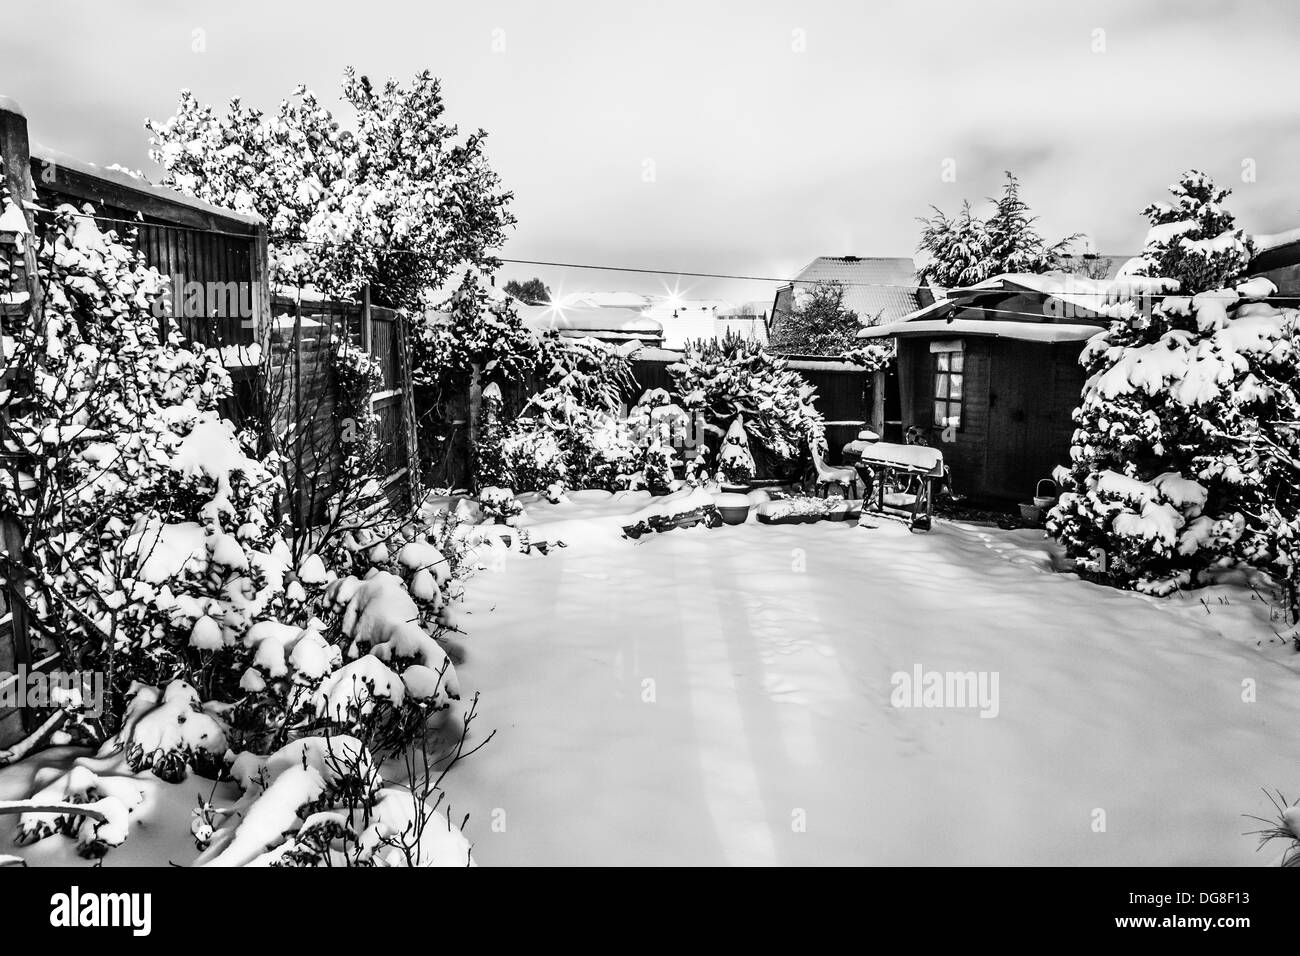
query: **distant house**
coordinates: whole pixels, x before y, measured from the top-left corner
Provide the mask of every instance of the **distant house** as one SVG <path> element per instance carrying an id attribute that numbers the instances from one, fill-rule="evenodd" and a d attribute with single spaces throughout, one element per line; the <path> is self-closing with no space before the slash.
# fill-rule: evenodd
<path id="1" fill-rule="evenodd" d="M 1003 503 L 1029 500 L 1039 479 L 1049 477 L 1055 465 L 1067 463 L 1073 430 L 1072 411 L 1077 406 L 1086 375 L 1078 362 L 1084 342 L 1109 324 L 1104 291 L 1114 283 L 1056 275 L 1001 275 L 969 288 L 949 290 L 944 298 L 887 324 L 863 330 L 862 339 L 895 337 L 898 347 L 897 370 L 903 428 L 917 427 L 931 444 L 941 449 L 951 470 L 953 490 L 978 502 Z"/>
<path id="2" fill-rule="evenodd" d="M 636 340 L 648 345 L 662 344 L 664 331 L 661 324 L 638 310 L 627 308 L 596 308 L 576 306 L 533 306 L 518 304 L 516 310 L 525 325 L 537 332 L 555 331 L 563 337 L 575 338 L 590 337 L 613 343 L 621 343 Z"/>
<path id="3" fill-rule="evenodd" d="M 654 342 L 670 349 L 678 349 L 695 340 L 718 338 L 730 332 L 767 343 L 766 309 L 753 303 L 738 307 L 723 299 L 693 299 L 667 295 L 616 291 L 612 292 L 581 292 L 566 294 L 558 304 L 562 312 L 591 316 L 591 321 L 599 323 L 598 313 L 637 313 L 646 323 L 653 322 L 659 327 Z"/>
<path id="4" fill-rule="evenodd" d="M 781 326 L 791 320 L 795 291 L 800 289 L 806 290 L 821 282 L 838 282 L 844 286 L 843 307 L 856 313 L 864 325 L 893 322 L 934 301 L 934 296 L 918 283 L 915 263 L 911 257 L 860 257 L 851 255 L 837 257 L 825 256 L 814 259 L 793 281 L 776 289 L 768 325 L 768 339 L 776 339 L 781 333 Z"/>
<path id="5" fill-rule="evenodd" d="M 754 339 L 764 345 L 768 344 L 768 328 L 770 317 L 768 302 L 751 301 L 719 312 L 717 316 L 715 334 L 722 335 L 733 333 L 748 339 Z"/>

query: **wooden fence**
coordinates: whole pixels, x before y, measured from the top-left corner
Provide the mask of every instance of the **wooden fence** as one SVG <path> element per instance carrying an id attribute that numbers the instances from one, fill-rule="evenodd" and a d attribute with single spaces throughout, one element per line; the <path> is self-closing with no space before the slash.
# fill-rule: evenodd
<path id="1" fill-rule="evenodd" d="M 419 494 L 419 477 L 415 462 L 415 432 L 404 314 L 372 304 L 364 293 L 361 301 L 273 296 L 269 362 L 265 370 L 271 426 L 284 447 L 294 497 L 291 504 L 300 525 L 320 521 L 346 452 L 335 411 L 339 396 L 332 370 L 332 340 L 342 338 L 363 349 L 378 362 L 383 378 L 370 403 L 378 418 L 377 430 L 383 453 L 386 490 L 392 501 L 415 501 Z"/>

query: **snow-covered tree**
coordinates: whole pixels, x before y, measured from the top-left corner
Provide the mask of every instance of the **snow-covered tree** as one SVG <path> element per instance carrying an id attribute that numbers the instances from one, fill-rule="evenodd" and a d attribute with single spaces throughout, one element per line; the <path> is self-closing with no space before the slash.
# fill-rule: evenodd
<path id="1" fill-rule="evenodd" d="M 146 121 L 151 143 L 150 156 L 164 169 L 163 184 L 214 204 L 262 215 L 270 225 L 272 281 L 289 286 L 313 286 L 334 295 L 349 295 L 368 283 L 376 300 L 394 306 L 419 307 L 426 290 L 442 287 L 461 265 L 487 262 L 514 220 L 507 207 L 511 197 L 487 161 L 482 130 L 465 136 L 444 118 L 445 108 L 439 82 L 425 71 L 405 87 L 391 78 L 378 88 L 348 67 L 341 94 L 352 110 L 352 129 L 345 128 L 312 92 L 300 86 L 269 115 L 234 98 L 225 115 L 199 102 L 189 90 L 182 91 L 176 114 L 164 121 Z"/>
<path id="2" fill-rule="evenodd" d="M 704 425 L 720 437 L 736 417 L 743 415 L 750 440 L 784 462 L 792 462 L 805 454 L 809 442 L 822 434 L 824 420 L 814 406 L 815 388 L 809 385 L 779 357 L 769 354 L 756 342 L 731 333 L 719 339 L 688 343 L 682 361 L 668 367 L 682 407 L 690 414 L 703 416 Z"/>
<path id="3" fill-rule="evenodd" d="M 1280 568 L 1291 577 L 1298 503 L 1291 469 L 1298 456 L 1300 366 L 1292 342 L 1297 314 L 1262 302 L 1277 290 L 1266 279 L 1239 281 L 1248 262 L 1249 244 L 1221 204 L 1224 195 L 1199 173 L 1188 173 L 1172 188 L 1177 202 L 1147 208 L 1152 225 L 1141 260 L 1146 280 L 1123 279 L 1142 289 L 1111 327 L 1091 340 L 1080 358 L 1089 373 L 1076 418 L 1070 468 L 1060 472 L 1066 490 L 1047 523 L 1085 573 L 1121 586 L 1159 592 L 1203 581 L 1206 569 L 1241 562 Z M 1144 303 L 1162 294 L 1154 309 Z"/>
<path id="4" fill-rule="evenodd" d="M 1152 203 L 1143 211 L 1151 225 L 1146 237 L 1138 266 L 1130 271 L 1136 275 L 1177 279 L 1181 294 L 1192 295 L 1209 290 L 1226 288 L 1243 274 L 1253 254 L 1253 244 L 1249 236 L 1235 224 L 1235 217 L 1222 205 L 1232 191 L 1216 188 L 1209 175 L 1189 169 L 1169 188 L 1173 201 Z"/>
<path id="5" fill-rule="evenodd" d="M 742 416 L 738 415 L 729 426 L 718 455 L 718 478 L 732 485 L 743 485 L 753 480 L 755 467 L 754 460 L 750 451 L 748 437 Z"/>
<path id="6" fill-rule="evenodd" d="M 789 313 L 777 315 L 769 347 L 775 353 L 839 356 L 858 346 L 856 335 L 863 325 L 872 323 L 878 316 L 861 319 L 856 312 L 844 306 L 845 286 L 838 281 L 820 281 L 806 287 L 798 286 L 792 291 L 792 302 Z"/>
<path id="7" fill-rule="evenodd" d="M 504 285 L 503 292 L 527 304 L 548 304 L 551 300 L 551 292 L 541 279 L 536 277 L 522 282 L 511 280 Z"/>
<path id="8" fill-rule="evenodd" d="M 456 444 L 457 424 L 471 418 L 471 435 L 461 436 L 473 444 L 489 440 L 486 424 L 476 419 L 471 395 L 496 386 L 497 391 L 509 385 L 530 381 L 551 355 L 554 337 L 539 336 L 524 325 L 509 300 L 492 295 L 484 277 L 474 268 L 465 273 L 458 287 L 439 311 L 426 311 L 411 319 L 411 362 L 422 456 L 431 461 L 448 484 L 453 484 L 459 451 L 467 450 L 469 458 L 481 457 L 479 448 L 463 449 Z"/>
<path id="9" fill-rule="evenodd" d="M 981 218 L 972 211 L 969 201 L 965 202 L 956 216 L 950 217 L 935 206 L 932 218 L 920 220 L 924 228 L 917 248 L 930 256 L 920 275 L 944 288 L 969 286 L 1003 273 L 1043 273 L 1059 267 L 1061 258 L 1079 236 L 1071 236 L 1050 245 L 1033 226 L 1036 221 L 1022 197 L 1017 179 L 1008 170 L 1001 197 L 987 199 L 994 207 L 987 219 Z"/>

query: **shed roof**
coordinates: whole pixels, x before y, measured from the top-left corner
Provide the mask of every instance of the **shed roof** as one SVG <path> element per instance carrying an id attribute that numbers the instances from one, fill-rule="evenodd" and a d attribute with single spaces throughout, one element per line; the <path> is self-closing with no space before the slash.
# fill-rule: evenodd
<path id="1" fill-rule="evenodd" d="M 963 336 L 1005 338 L 1044 343 L 1084 341 L 1104 330 L 1101 326 L 1093 324 L 1063 323 L 1041 323 L 967 317 L 957 318 L 929 318 L 891 323 L 886 325 L 866 328 L 859 334 L 860 338 Z"/>
<path id="2" fill-rule="evenodd" d="M 1059 272 L 1042 274 L 1002 274 L 968 287 L 948 290 L 946 297 L 891 323 L 860 330 L 858 338 L 910 337 L 946 335 L 968 335 L 1008 338 L 1041 342 L 1083 341 L 1090 338 L 1113 319 L 1133 315 L 1138 300 L 1175 290 L 1177 284 L 1168 279 L 1132 276 L 1095 280 Z"/>
<path id="3" fill-rule="evenodd" d="M 224 221 L 228 224 L 238 224 L 255 233 L 257 228 L 264 225 L 263 217 L 254 213 L 246 213 L 208 203 L 167 187 L 154 184 L 118 166 L 103 167 L 36 143 L 30 145 L 30 156 L 33 164 L 39 163 L 55 171 L 56 185 L 64 184 L 69 172 L 91 181 L 97 181 L 142 198 Z M 98 195 L 86 198 L 102 201 Z"/>

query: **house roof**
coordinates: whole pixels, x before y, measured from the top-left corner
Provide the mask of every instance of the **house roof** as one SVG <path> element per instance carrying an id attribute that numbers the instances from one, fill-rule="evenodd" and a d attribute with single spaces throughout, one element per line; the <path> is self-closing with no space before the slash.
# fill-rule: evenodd
<path id="1" fill-rule="evenodd" d="M 914 260 L 909 257 L 893 257 L 823 256 L 815 259 L 804 268 L 792 283 L 779 289 L 777 295 L 792 288 L 807 288 L 818 282 L 835 281 L 844 284 L 844 307 L 855 312 L 864 324 L 892 322 L 916 310 L 922 303 L 917 290 L 918 282 Z"/>
<path id="2" fill-rule="evenodd" d="M 566 294 L 560 302 L 566 307 L 587 308 L 643 309 L 651 305 L 651 297 L 641 293 L 625 291 L 587 291 Z"/>

